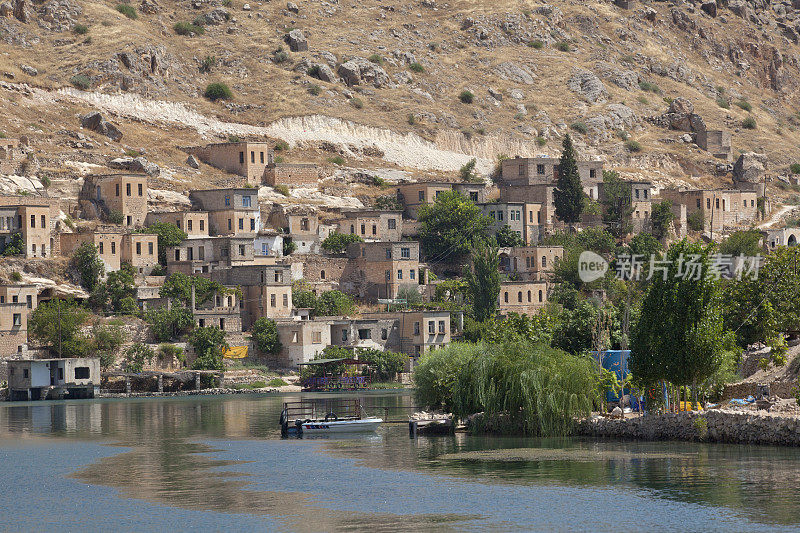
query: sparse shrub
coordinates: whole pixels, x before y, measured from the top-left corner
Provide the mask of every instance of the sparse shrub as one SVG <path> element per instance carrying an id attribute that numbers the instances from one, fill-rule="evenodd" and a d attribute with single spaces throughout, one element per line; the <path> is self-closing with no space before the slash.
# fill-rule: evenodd
<path id="1" fill-rule="evenodd" d="M 700 231 L 704 230 L 705 220 L 702 210 L 698 209 L 687 216 L 687 224 L 691 230 L 696 231 Z"/>
<path id="2" fill-rule="evenodd" d="M 472 131 L 471 130 L 467 128 L 463 128 L 461 131 L 462 135 L 468 140 L 471 139 L 472 135 Z"/>
<path id="3" fill-rule="evenodd" d="M 274 147 L 274 151 L 287 151 L 289 150 L 289 146 L 287 142 L 283 140 L 280 140 L 275 143 Z"/>
<path id="4" fill-rule="evenodd" d="M 17 282 L 18 282 L 22 281 L 22 277 L 20 272 L 16 271 L 15 271 L 11 273 L 11 280 Z"/>
<path id="5" fill-rule="evenodd" d="M 651 92 L 655 94 L 661 94 L 661 90 L 656 84 L 649 82 L 643 81 L 639 83 L 640 89 L 647 92 Z"/>
<path id="6" fill-rule="evenodd" d="M 725 88 L 722 86 L 717 86 L 716 89 L 717 94 L 721 96 L 725 94 Z"/>
<path id="7" fill-rule="evenodd" d="M 534 40 L 529 42 L 528 41 L 528 46 L 537 50 L 543 49 L 544 45 L 543 41 L 539 40 Z"/>
<path id="8" fill-rule="evenodd" d="M 69 81 L 75 87 L 84 91 L 89 90 L 92 86 L 92 82 L 90 78 L 85 75 L 80 74 L 71 77 Z"/>
<path id="9" fill-rule="evenodd" d="M 231 7 L 232 5 L 232 0 L 222 0 L 222 5 L 225 7 Z"/>
<path id="10" fill-rule="evenodd" d="M 109 212 L 106 216 L 106 221 L 113 224 L 122 224 L 124 220 L 124 216 L 122 212 L 114 210 Z"/>
<path id="11" fill-rule="evenodd" d="M 363 109 L 364 105 L 362 100 L 358 98 L 351 98 L 349 102 L 354 108 L 359 109 Z"/>
<path id="12" fill-rule="evenodd" d="M 316 78 L 318 78 L 320 73 L 320 66 L 318 65 L 314 65 L 310 67 L 309 67 L 306 72 L 308 76 Z"/>
<path id="13" fill-rule="evenodd" d="M 742 122 L 742 126 L 744 129 L 748 129 L 752 130 L 756 129 L 757 123 L 756 125 L 756 120 L 752 117 L 746 117 Z"/>
<path id="14" fill-rule="evenodd" d="M 282 47 L 280 47 L 273 53 L 273 62 L 277 64 L 281 64 L 287 62 L 289 58 L 288 53 L 284 51 Z"/>
<path id="15" fill-rule="evenodd" d="M 584 134 L 588 133 L 588 128 L 585 123 L 579 121 L 571 124 L 570 127 L 573 130 L 579 133 Z"/>
<path id="16" fill-rule="evenodd" d="M 537 136 L 535 140 L 537 145 L 541 147 L 547 144 L 547 139 L 541 136 Z"/>
<path id="17" fill-rule="evenodd" d="M 189 36 L 193 34 L 196 35 L 203 35 L 205 31 L 203 27 L 192 23 L 186 22 L 177 22 L 173 27 L 174 30 L 178 35 Z"/>
<path id="18" fill-rule="evenodd" d="M 218 82 L 216 83 L 212 83 L 208 85 L 204 93 L 204 96 L 212 101 L 216 101 L 221 99 L 228 100 L 233 98 L 232 92 L 228 86 L 223 83 Z"/>
<path id="19" fill-rule="evenodd" d="M 203 26 L 206 24 L 206 20 L 204 16 L 200 15 L 199 15 L 191 22 L 195 25 L 199 26 Z"/>
<path id="20" fill-rule="evenodd" d="M 217 59 L 213 56 L 207 56 L 202 60 L 200 68 L 200 72 L 205 73 L 211 72 L 213 68 L 217 65 Z"/>
<path id="21" fill-rule="evenodd" d="M 285 160 L 283 156 L 278 155 L 274 157 L 274 161 L 276 164 L 280 164 L 284 163 Z"/>
<path id="22" fill-rule="evenodd" d="M 414 115 L 415 114 L 409 114 L 407 117 L 407 121 L 409 125 L 413 125 L 416 123 L 416 119 Z"/>
<path id="23" fill-rule="evenodd" d="M 384 61 L 382 57 L 378 54 L 373 54 L 368 57 L 369 61 L 376 64 L 381 65 L 383 65 Z"/>
<path id="24" fill-rule="evenodd" d="M 84 35 L 88 33 L 89 29 L 88 25 L 82 24 L 76 24 L 73 28 L 72 30 L 74 34 L 80 35 Z"/>
<path id="25" fill-rule="evenodd" d="M 792 173 L 793 174 L 800 174 L 800 163 L 794 163 L 790 165 L 790 170 Z"/>
<path id="26" fill-rule="evenodd" d="M 729 109 L 730 107 L 730 102 L 723 96 L 721 95 L 716 98 L 716 102 L 719 107 L 725 109 Z"/>
<path id="27" fill-rule="evenodd" d="M 481 127 L 479 127 L 476 129 L 476 133 L 477 133 L 480 135 L 485 135 L 486 131 L 485 132 L 485 128 Z"/>
<path id="28" fill-rule="evenodd" d="M 556 44 L 556 48 L 558 51 L 565 52 L 570 52 L 571 48 L 568 42 L 565 41 L 561 41 Z"/>
<path id="29" fill-rule="evenodd" d="M 515 120 L 519 120 L 518 121 L 524 120 L 525 116 L 526 115 L 520 112 L 519 112 L 514 115 Z"/>
<path id="30" fill-rule="evenodd" d="M 273 187 L 275 191 L 276 191 L 283 195 L 288 197 L 290 194 L 288 186 L 283 184 L 278 184 Z"/>
<path id="31" fill-rule="evenodd" d="M 409 69 L 414 72 L 419 73 L 421 73 L 425 71 L 424 67 L 419 63 L 418 62 L 414 62 L 409 65 Z"/>
<path id="32" fill-rule="evenodd" d="M 288 383 L 281 378 L 274 378 L 265 384 L 269 387 L 283 387 L 288 385 Z"/>
<path id="33" fill-rule="evenodd" d="M 135 8 L 128 4 L 118 4 L 115 9 L 120 13 L 132 20 L 138 19 L 138 14 Z"/>
<path id="34" fill-rule="evenodd" d="M 641 144 L 635 140 L 629 139 L 624 143 L 627 150 L 634 153 L 641 152 L 642 148 Z"/>
<path id="35" fill-rule="evenodd" d="M 629 137 L 629 135 L 625 130 L 619 129 L 615 131 L 615 135 L 623 141 L 627 141 Z"/>
<path id="36" fill-rule="evenodd" d="M 308 91 L 311 95 L 316 96 L 320 95 L 322 90 L 320 86 L 316 84 L 311 84 L 313 85 L 309 86 Z"/>
<path id="37" fill-rule="evenodd" d="M 340 166 L 345 164 L 345 161 L 343 157 L 339 156 L 334 156 L 336 157 L 329 158 L 328 161 L 333 164 Z"/>
<path id="38" fill-rule="evenodd" d="M 644 105 L 648 105 L 649 104 L 649 100 L 645 97 L 643 96 L 639 96 L 637 99 L 638 102 Z"/>
<path id="39" fill-rule="evenodd" d="M 41 175 L 40 177 L 39 175 L 39 179 L 45 189 L 49 188 L 52 182 L 51 181 L 50 177 L 46 175 Z"/>
<path id="40" fill-rule="evenodd" d="M 752 106 L 750 103 L 743 99 L 736 101 L 735 105 L 748 112 L 752 111 Z"/>
<path id="41" fill-rule="evenodd" d="M 459 95 L 459 99 L 462 103 L 469 104 L 473 103 L 474 99 L 474 95 L 470 90 L 466 89 L 463 89 Z"/>
<path id="42" fill-rule="evenodd" d="M 438 51 L 439 47 L 438 43 L 432 42 L 428 44 L 428 48 L 432 51 L 434 52 Z"/>
<path id="43" fill-rule="evenodd" d="M 228 142 L 231 143 L 236 143 L 241 142 L 241 138 L 236 135 L 229 135 L 228 138 Z"/>
<path id="44" fill-rule="evenodd" d="M 124 152 L 126 156 L 134 158 L 138 157 L 142 154 L 138 151 L 133 149 L 125 149 Z"/>
<path id="45" fill-rule="evenodd" d="M 4 132 L 0 131 L 0 139 L 4 139 L 7 138 L 7 134 Z"/>

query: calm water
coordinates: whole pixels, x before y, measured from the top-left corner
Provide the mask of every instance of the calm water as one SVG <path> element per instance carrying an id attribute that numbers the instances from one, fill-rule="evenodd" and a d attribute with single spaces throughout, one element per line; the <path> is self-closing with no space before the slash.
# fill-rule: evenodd
<path id="1" fill-rule="evenodd" d="M 280 440 L 277 421 L 285 396 L 250 396 L 0 404 L 0 470 L 4 489 L 0 491 L 0 530 L 27 531 L 45 528 L 130 531 L 202 528 L 210 530 L 351 531 L 510 530 L 610 530 L 753 531 L 800 530 L 800 450 L 762 447 L 660 443 L 631 443 L 454 436 L 410 440 L 405 425 L 386 425 L 375 435 L 344 439 Z M 411 396 L 396 394 L 364 395 L 365 405 L 412 406 Z M 495 450 L 476 458 L 474 451 Z"/>

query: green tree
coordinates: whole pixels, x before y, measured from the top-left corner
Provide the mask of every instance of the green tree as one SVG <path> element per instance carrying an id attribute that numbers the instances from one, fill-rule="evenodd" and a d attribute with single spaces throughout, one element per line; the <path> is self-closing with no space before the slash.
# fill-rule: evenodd
<path id="1" fill-rule="evenodd" d="M 191 310 L 181 307 L 174 307 L 168 310 L 165 306 L 160 308 L 149 310 L 145 314 L 145 319 L 150 325 L 155 338 L 162 343 L 178 337 L 187 332 L 194 326 L 195 321 Z"/>
<path id="2" fill-rule="evenodd" d="M 358 359 L 367 363 L 369 367 L 364 371 L 373 376 L 373 378 L 379 381 L 388 381 L 396 379 L 397 375 L 403 371 L 408 360 L 408 356 L 405 354 L 375 349 L 358 349 Z"/>
<path id="3" fill-rule="evenodd" d="M 252 330 L 252 337 L 260 351 L 267 354 L 276 354 L 280 352 L 282 345 L 278 337 L 278 333 L 275 321 L 261 316 L 254 324 Z"/>
<path id="4" fill-rule="evenodd" d="M 631 204 L 631 190 L 630 185 L 624 182 L 619 176 L 618 172 L 603 170 L 603 222 L 608 225 L 610 232 L 616 237 L 622 237 L 629 234 L 633 229 L 630 221 L 630 217 L 633 211 Z"/>
<path id="5" fill-rule="evenodd" d="M 136 271 L 129 263 L 123 262 L 119 270 L 109 273 L 104 284 L 110 303 L 112 309 L 116 312 L 123 312 L 123 302 L 125 308 L 126 314 L 131 314 L 130 300 L 134 300 L 134 308 L 138 309 L 135 303 L 135 282 L 134 278 Z"/>
<path id="6" fill-rule="evenodd" d="M 423 251 L 428 258 L 437 261 L 443 261 L 452 258 L 459 260 L 466 256 L 474 246 L 486 239 L 488 230 L 492 225 L 491 219 L 483 214 L 480 208 L 467 198 L 456 191 L 445 191 L 440 193 L 432 205 L 424 205 L 419 209 L 418 219 L 420 223 L 420 240 Z"/>
<path id="7" fill-rule="evenodd" d="M 571 225 L 579 221 L 584 205 L 584 195 L 577 164 L 577 155 L 573 145 L 571 137 L 568 133 L 563 140 L 563 149 L 560 161 L 557 183 L 553 193 L 553 198 L 556 216 L 562 221 Z"/>
<path id="8" fill-rule="evenodd" d="M 747 256 L 755 256 L 761 253 L 762 249 L 760 243 L 763 237 L 760 231 L 756 230 L 746 230 L 742 231 L 737 231 L 733 233 L 720 244 L 720 253 L 727 255 L 738 256 L 742 255 Z"/>
<path id="9" fill-rule="evenodd" d="M 600 326 L 600 332 L 605 338 L 601 344 L 605 344 L 604 349 L 618 347 L 620 338 L 620 325 L 616 308 L 609 304 L 600 305 L 593 300 L 581 300 L 574 309 L 563 309 L 555 321 L 552 346 L 576 355 L 592 350 L 598 340 L 598 326 Z"/>
<path id="10" fill-rule="evenodd" d="M 139 233 L 156 234 L 157 238 L 158 258 L 159 262 L 162 266 L 166 266 L 167 262 L 167 256 L 166 252 L 168 248 L 180 245 L 182 241 L 188 237 L 187 233 L 183 231 L 174 224 L 166 222 L 155 222 L 146 228 L 142 228 L 136 231 Z"/>
<path id="11" fill-rule="evenodd" d="M 149 364 L 152 363 L 155 353 L 153 349 L 146 344 L 140 343 L 133 343 L 125 352 L 125 358 L 123 364 L 123 368 L 125 372 L 129 372 L 138 373 L 143 371 L 145 361 Z"/>
<path id="12" fill-rule="evenodd" d="M 215 327 L 201 327 L 193 330 L 189 338 L 189 342 L 192 346 L 197 356 L 192 366 L 194 370 L 223 370 L 222 352 L 229 347 L 225 339 L 225 332 Z"/>
<path id="13" fill-rule="evenodd" d="M 192 286 L 195 290 L 195 304 L 199 306 L 211 300 L 217 295 L 228 294 L 230 291 L 218 282 L 203 277 L 195 276 L 191 276 L 177 272 L 169 276 L 165 281 L 159 293 L 162 298 L 167 298 L 181 303 L 186 306 L 191 305 L 191 298 Z"/>
<path id="14" fill-rule="evenodd" d="M 302 309 L 304 308 L 313 310 L 317 305 L 317 297 L 312 291 L 303 289 L 297 286 L 292 289 L 292 302 L 295 308 Z"/>
<path id="15" fill-rule="evenodd" d="M 297 245 L 288 237 L 284 237 L 283 242 L 283 255 L 286 256 L 291 255 L 297 249 Z"/>
<path id="16" fill-rule="evenodd" d="M 615 250 L 616 242 L 614 236 L 605 229 L 600 227 L 589 227 L 577 234 L 577 246 L 583 250 L 590 250 L 600 254 L 610 254 Z"/>
<path id="17" fill-rule="evenodd" d="M 11 256 L 20 255 L 24 254 L 25 250 L 25 244 L 21 232 L 16 232 L 11 235 L 9 242 L 7 242 L 2 250 L 2 256 Z"/>
<path id="18" fill-rule="evenodd" d="M 104 369 L 110 368 L 115 362 L 117 351 L 125 341 L 126 336 L 124 332 L 119 326 L 113 325 L 97 325 L 92 328 L 92 336 L 94 340 L 94 351 L 100 358 L 101 367 Z"/>
<path id="19" fill-rule="evenodd" d="M 75 251 L 72 257 L 72 263 L 80 275 L 81 281 L 81 285 L 88 291 L 93 291 L 98 284 L 105 271 L 103 263 L 98 254 L 97 249 L 92 243 L 83 242 Z"/>
<path id="20" fill-rule="evenodd" d="M 509 225 L 504 225 L 503 228 L 496 233 L 496 240 L 499 247 L 511 247 L 524 246 L 524 241 L 518 232 L 512 230 Z"/>
<path id="21" fill-rule="evenodd" d="M 663 240 L 667 236 L 674 217 L 672 210 L 672 204 L 671 200 L 664 200 L 652 205 L 651 224 L 651 231 L 654 237 L 659 240 Z"/>
<path id="22" fill-rule="evenodd" d="M 344 234 L 336 232 L 331 234 L 322 242 L 321 247 L 327 252 L 333 254 L 340 254 L 346 252 L 348 244 L 359 242 L 363 242 L 363 239 L 357 235 L 353 234 Z"/>
<path id="23" fill-rule="evenodd" d="M 313 313 L 317 316 L 343 316 L 353 314 L 355 310 L 355 304 L 352 297 L 338 290 L 324 291 L 316 300 Z"/>
<path id="24" fill-rule="evenodd" d="M 476 163 L 476 159 L 473 158 L 460 168 L 459 173 L 461 179 L 466 182 L 472 182 L 481 181 L 479 176 L 475 172 Z"/>
<path id="25" fill-rule="evenodd" d="M 483 322 L 496 315 L 500 290 L 500 281 L 498 247 L 485 244 L 474 249 L 472 253 L 472 267 L 464 269 L 464 278 L 467 284 L 469 296 L 473 306 L 476 321 Z"/>
<path id="26" fill-rule="evenodd" d="M 389 210 L 402 211 L 403 209 L 402 205 L 396 196 L 384 195 L 386 196 L 381 196 L 375 199 L 374 205 L 375 209 L 385 210 Z"/>
<path id="27" fill-rule="evenodd" d="M 88 311 L 72 300 L 57 299 L 39 304 L 31 314 L 28 321 L 28 333 L 31 338 L 48 347 L 52 353 L 56 354 L 60 357 L 80 357 L 88 355 L 92 350 L 92 343 L 91 338 L 81 332 L 81 327 L 85 325 L 90 315 Z"/>
<path id="28" fill-rule="evenodd" d="M 725 348 L 725 337 L 721 302 L 718 282 L 709 270 L 711 247 L 704 247 L 698 243 L 690 243 L 685 239 L 672 245 L 665 256 L 669 266 L 666 275 L 654 275 L 642 305 L 641 314 L 632 332 L 631 344 L 630 369 L 637 378 L 645 383 L 654 383 L 660 380 L 666 380 L 678 386 L 701 383 L 714 374 L 720 366 Z"/>

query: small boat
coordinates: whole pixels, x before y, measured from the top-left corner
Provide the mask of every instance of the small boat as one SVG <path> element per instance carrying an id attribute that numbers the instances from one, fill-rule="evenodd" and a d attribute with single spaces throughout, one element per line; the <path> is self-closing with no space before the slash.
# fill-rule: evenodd
<path id="1" fill-rule="evenodd" d="M 326 400 L 322 402 L 317 402 L 313 400 L 302 400 L 294 402 L 286 402 L 280 416 L 281 433 L 283 437 L 294 436 L 374 432 L 383 422 L 382 418 L 365 416 L 359 399 L 349 399 L 347 400 Z M 325 413 L 324 416 L 317 413 Z"/>

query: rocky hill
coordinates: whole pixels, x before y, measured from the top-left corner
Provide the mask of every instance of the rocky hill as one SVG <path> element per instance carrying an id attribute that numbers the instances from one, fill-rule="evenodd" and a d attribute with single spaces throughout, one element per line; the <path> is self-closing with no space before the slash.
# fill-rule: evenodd
<path id="1" fill-rule="evenodd" d="M 116 157 L 143 155 L 161 169 L 152 186 L 165 191 L 183 191 L 191 187 L 235 183 L 233 179 L 207 167 L 190 168 L 180 147 L 231 137 L 268 138 L 289 143 L 281 156 L 288 162 L 311 161 L 325 164 L 328 174 L 348 183 L 361 173 L 342 169 L 357 168 L 393 179 L 420 175 L 451 176 L 473 156 L 487 173 L 501 155 L 559 154 L 561 135 L 572 132 L 584 157 L 601 157 L 625 176 L 650 179 L 661 185 L 727 186 L 731 168 L 691 142 L 697 125 L 731 132 L 734 158 L 741 152 L 764 153 L 770 177 L 788 176 L 800 141 L 798 105 L 800 2 L 786 0 L 632 1 L 626 10 L 609 1 L 532 1 L 342 0 L 251 1 L 233 0 L 134 0 L 132 4 L 84 0 L 4 0 L 0 5 L 0 78 L 0 132 L 9 137 L 26 136 L 37 157 L 30 169 L 41 168 L 55 178 L 65 196 L 76 178 Z M 81 127 L 80 116 L 97 109 L 123 133 L 118 141 Z M 676 98 L 688 99 L 694 119 L 671 124 L 662 117 Z M 224 81 L 232 90 L 234 99 L 212 102 L 202 96 L 207 84 Z M 787 180 L 770 189 L 775 198 L 790 199 L 796 187 Z M 366 184 L 347 190 L 364 201 L 376 193 Z"/>

